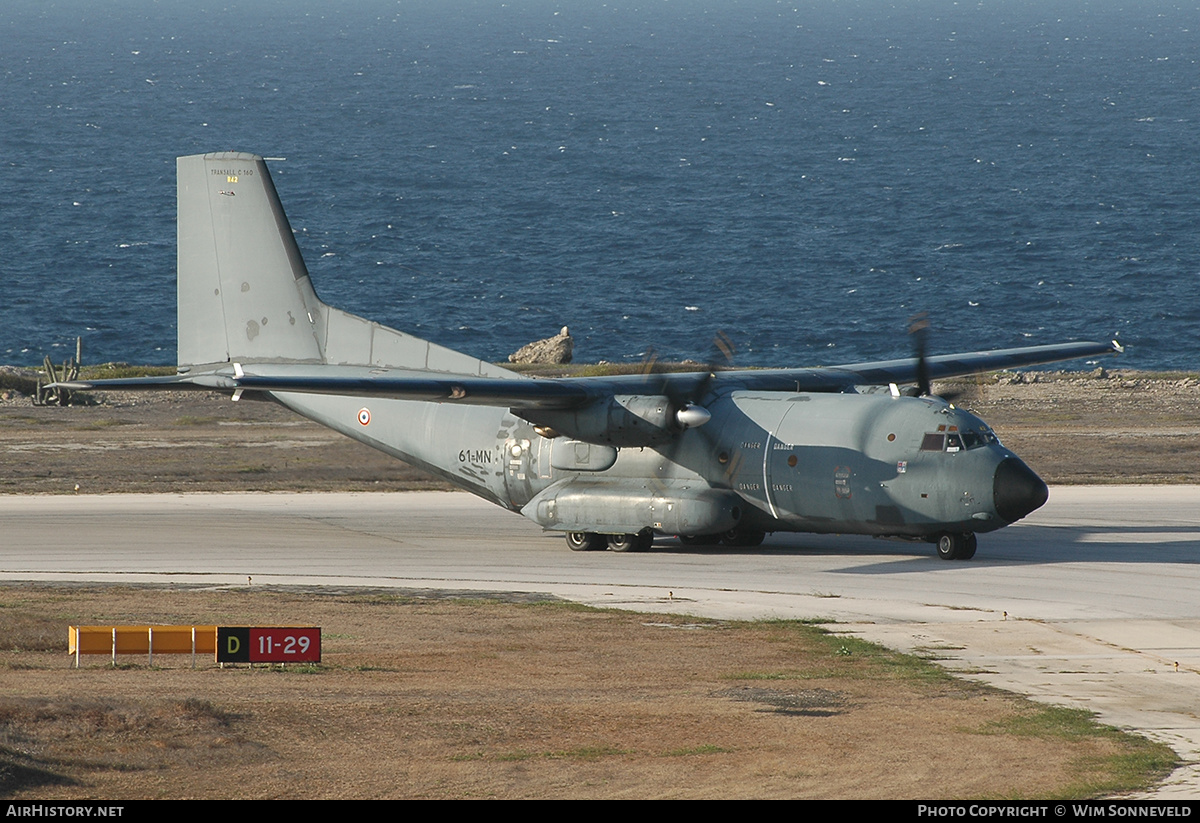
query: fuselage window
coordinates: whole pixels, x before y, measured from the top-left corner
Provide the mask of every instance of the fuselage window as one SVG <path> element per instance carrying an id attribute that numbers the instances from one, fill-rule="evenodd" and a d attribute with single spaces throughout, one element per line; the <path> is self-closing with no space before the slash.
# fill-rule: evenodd
<path id="1" fill-rule="evenodd" d="M 929 433 L 924 436 L 921 447 L 921 451 L 943 451 L 945 447 L 945 435 L 937 433 Z"/>
<path id="2" fill-rule="evenodd" d="M 958 433 L 951 433 L 947 435 L 946 451 L 951 452 L 956 452 L 961 451 L 963 447 L 963 443 L 962 439 Z"/>

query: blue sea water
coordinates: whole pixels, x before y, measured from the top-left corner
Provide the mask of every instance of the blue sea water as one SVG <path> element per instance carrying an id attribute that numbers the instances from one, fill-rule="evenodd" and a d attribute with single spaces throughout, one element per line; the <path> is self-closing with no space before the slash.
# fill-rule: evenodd
<path id="1" fill-rule="evenodd" d="M 175 362 L 174 157 L 192 153 L 239 149 L 278 158 L 271 168 L 317 289 L 326 302 L 478 356 L 500 361 L 525 342 L 571 327 L 579 360 L 705 357 L 717 329 L 734 338 L 740 364 L 771 366 L 830 364 L 906 355 L 908 318 L 923 310 L 933 318 L 932 350 L 946 352 L 1119 336 L 1130 345 L 1122 366 L 1200 369 L 1197 218 L 1200 213 L 1200 8 L 1179 2 L 882 0 L 569 2 L 232 0 L 216 5 L 179 0 L 7 0 L 0 12 L 0 362 L 28 364 L 65 357 L 82 334 L 85 361 Z"/>

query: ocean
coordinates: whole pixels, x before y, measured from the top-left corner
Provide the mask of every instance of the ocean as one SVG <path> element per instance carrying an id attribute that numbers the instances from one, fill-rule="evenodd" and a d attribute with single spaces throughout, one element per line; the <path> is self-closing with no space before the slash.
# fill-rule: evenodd
<path id="1" fill-rule="evenodd" d="M 216 5 L 179 0 L 8 0 L 0 11 L 0 287 L 0 362 L 30 365 L 67 358 L 82 335 L 85 362 L 175 363 L 175 156 L 236 149 L 278 158 L 269 164 L 319 294 L 330 304 L 486 359 L 503 360 L 524 343 L 570 327 L 579 361 L 706 358 L 717 330 L 733 338 L 741 366 L 808 366 L 907 356 L 909 318 L 928 312 L 933 354 L 1118 336 L 1129 348 L 1118 364 L 1141 369 L 1200 369 L 1197 217 L 1200 212 L 1200 6 L 1173 2 L 876 0 L 571 2 L 233 0 Z"/>

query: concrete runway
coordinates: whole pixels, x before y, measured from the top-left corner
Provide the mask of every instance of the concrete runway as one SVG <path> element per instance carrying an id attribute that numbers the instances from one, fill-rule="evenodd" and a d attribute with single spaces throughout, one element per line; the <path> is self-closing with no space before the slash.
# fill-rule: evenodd
<path id="1" fill-rule="evenodd" d="M 974 561 L 941 562 L 928 545 L 834 536 L 776 535 L 756 549 L 692 549 L 664 540 L 650 554 L 570 553 L 561 537 L 465 494 L 233 494 L 0 497 L 0 580 L 166 582 L 220 585 L 302 584 L 543 592 L 592 605 L 726 618 L 819 617 L 842 623 L 837 628 L 898 648 L 936 654 L 951 669 L 1045 701 L 1091 709 L 1112 725 L 1139 729 L 1173 746 L 1188 762 L 1200 758 L 1200 486 L 1055 487 L 1046 506 L 1020 524 L 981 537 Z M 1200 771 L 1191 765 L 1177 772 L 1158 797 L 1200 797 Z"/>

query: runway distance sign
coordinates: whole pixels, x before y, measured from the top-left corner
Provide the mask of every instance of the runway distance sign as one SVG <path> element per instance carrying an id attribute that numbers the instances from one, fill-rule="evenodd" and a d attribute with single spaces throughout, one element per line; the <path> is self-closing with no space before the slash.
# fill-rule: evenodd
<path id="1" fill-rule="evenodd" d="M 252 663 L 290 663 L 294 662 L 319 663 L 321 659 L 321 629 L 317 627 L 218 627 L 216 658 L 217 663 L 235 662 Z"/>

